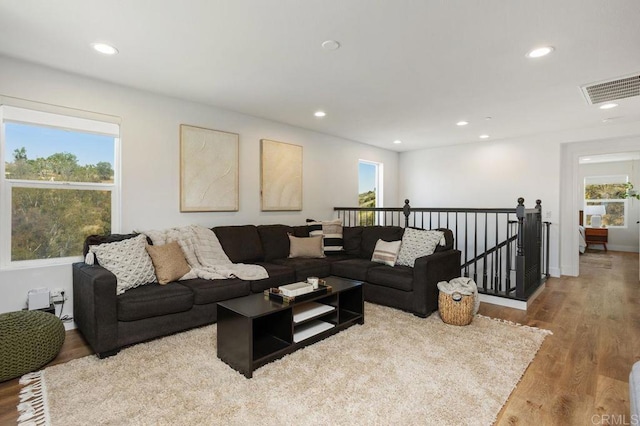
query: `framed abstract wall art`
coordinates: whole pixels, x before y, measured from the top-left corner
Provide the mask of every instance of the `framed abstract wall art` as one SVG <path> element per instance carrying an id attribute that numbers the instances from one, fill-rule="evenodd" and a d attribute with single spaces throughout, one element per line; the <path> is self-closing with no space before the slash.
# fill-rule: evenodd
<path id="1" fill-rule="evenodd" d="M 181 124 L 180 129 L 180 212 L 235 211 L 239 210 L 239 134 Z"/>
<path id="2" fill-rule="evenodd" d="M 262 211 L 297 211 L 302 210 L 302 146 L 295 145 L 266 139 L 261 139 L 261 203 Z"/>

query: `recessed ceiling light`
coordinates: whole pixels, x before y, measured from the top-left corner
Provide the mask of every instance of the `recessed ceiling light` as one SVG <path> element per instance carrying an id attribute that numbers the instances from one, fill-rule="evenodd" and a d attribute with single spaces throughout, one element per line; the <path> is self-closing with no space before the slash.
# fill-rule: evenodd
<path id="1" fill-rule="evenodd" d="M 327 114 L 323 111 L 316 111 L 314 114 L 315 117 L 325 117 L 326 115 Z"/>
<path id="2" fill-rule="evenodd" d="M 118 50 L 114 47 L 108 44 L 102 43 L 94 43 L 91 45 L 93 49 L 103 54 L 108 55 L 114 55 L 118 53 Z"/>
<path id="3" fill-rule="evenodd" d="M 457 122 L 456 125 L 459 126 L 465 126 L 469 124 L 469 122 L 467 121 L 462 120 L 462 121 Z"/>
<path id="4" fill-rule="evenodd" d="M 529 58 L 537 58 L 545 56 L 549 54 L 554 51 L 554 47 L 550 46 L 546 46 L 542 47 L 536 48 L 528 52 L 526 55 Z"/>
<path id="5" fill-rule="evenodd" d="M 610 109 L 614 108 L 618 106 L 618 104 L 614 103 L 607 103 L 602 105 L 598 108 L 602 109 L 607 110 L 605 109 Z"/>
<path id="6" fill-rule="evenodd" d="M 591 161 L 591 158 L 582 158 L 583 161 Z"/>
<path id="7" fill-rule="evenodd" d="M 403 142 L 400 140 L 394 140 L 393 143 L 396 144 L 400 144 Z"/>
<path id="8" fill-rule="evenodd" d="M 321 45 L 323 49 L 331 51 L 336 50 L 340 48 L 340 44 L 338 41 L 332 40 L 325 40 Z"/>
<path id="9" fill-rule="evenodd" d="M 478 137 L 481 139 L 485 139 L 489 138 L 489 135 L 485 134 L 483 134 Z"/>

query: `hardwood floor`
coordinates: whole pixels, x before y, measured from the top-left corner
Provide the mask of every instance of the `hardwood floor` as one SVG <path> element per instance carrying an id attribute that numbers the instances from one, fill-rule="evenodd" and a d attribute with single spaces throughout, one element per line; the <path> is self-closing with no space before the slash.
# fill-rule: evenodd
<path id="1" fill-rule="evenodd" d="M 499 415 L 496 423 L 500 425 L 577 425 L 634 424 L 629 414 L 628 376 L 633 363 L 640 359 L 640 284 L 638 280 L 638 253 L 632 253 L 594 251 L 581 256 L 580 277 L 553 278 L 548 281 L 544 290 L 527 312 L 486 304 L 481 305 L 480 314 L 551 330 L 554 334 L 548 337 Z M 19 387 L 18 379 L 0 384 L 0 425 L 16 424 Z M 51 365 L 88 355 L 91 351 L 80 334 L 76 330 L 68 332 L 61 352 Z"/>

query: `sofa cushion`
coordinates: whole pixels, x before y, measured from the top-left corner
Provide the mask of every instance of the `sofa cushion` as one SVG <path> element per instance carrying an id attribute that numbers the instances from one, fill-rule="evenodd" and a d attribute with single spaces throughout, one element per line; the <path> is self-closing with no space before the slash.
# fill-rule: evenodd
<path id="1" fill-rule="evenodd" d="M 295 270 L 295 277 L 296 281 L 306 281 L 307 277 L 315 276 L 316 277 L 325 277 L 330 275 L 331 269 L 330 263 L 324 259 L 310 258 L 287 258 L 283 259 L 279 259 L 273 260 L 273 263 L 286 266 Z"/>
<path id="2" fill-rule="evenodd" d="M 187 311 L 192 308 L 194 301 L 194 295 L 191 290 L 179 283 L 174 282 L 163 286 L 157 283 L 153 283 L 132 289 L 122 294 L 117 297 L 117 316 L 119 321 L 134 321 L 159 316 Z"/>
<path id="3" fill-rule="evenodd" d="M 360 225 L 355 227 L 343 227 L 343 250 L 345 254 L 352 255 L 360 255 L 363 229 Z"/>
<path id="4" fill-rule="evenodd" d="M 250 281 L 250 289 L 252 293 L 258 293 L 263 291 L 272 287 L 279 287 L 279 286 L 295 282 L 296 278 L 295 270 L 291 267 L 265 262 L 258 262 L 257 264 L 265 268 L 268 272 L 269 278 L 260 280 Z"/>
<path id="5" fill-rule="evenodd" d="M 119 234 L 97 235 L 91 235 L 86 238 L 84 242 L 83 251 L 83 256 L 87 255 L 90 246 L 120 241 L 136 237 L 139 233 L 133 233 L 131 234 Z M 151 243 L 150 241 L 147 242 Z"/>
<path id="6" fill-rule="evenodd" d="M 366 281 L 367 272 L 370 268 L 381 265 L 378 263 L 373 262 L 368 259 L 357 258 L 355 259 L 344 260 L 331 263 L 331 274 L 341 277 L 362 281 Z"/>
<path id="7" fill-rule="evenodd" d="M 445 244 L 444 246 L 440 245 L 437 246 L 435 251 L 437 252 L 451 250 L 454 248 L 454 237 L 453 233 L 450 229 L 444 228 L 439 228 L 436 230 L 444 232 Z"/>
<path id="8" fill-rule="evenodd" d="M 224 226 L 212 228 L 216 235 L 229 259 L 234 263 L 250 263 L 264 260 L 264 254 L 261 241 L 256 226 L 250 225 L 242 226 Z"/>
<path id="9" fill-rule="evenodd" d="M 146 237 L 141 234 L 133 238 L 115 242 L 102 244 L 95 246 L 90 246 L 90 251 L 94 253 L 101 266 L 113 273 L 117 278 L 116 294 L 120 295 L 129 290 L 148 283 L 156 281 L 155 269 L 150 257 L 145 248 L 147 244 Z"/>
<path id="10" fill-rule="evenodd" d="M 260 238 L 264 255 L 264 261 L 268 262 L 274 259 L 278 259 L 288 257 L 289 253 L 289 240 L 288 235 L 293 233 L 293 228 L 289 226 L 277 224 L 278 225 L 259 225 L 257 228 Z"/>
<path id="11" fill-rule="evenodd" d="M 366 281 L 370 283 L 396 289 L 404 291 L 413 291 L 413 268 L 399 265 L 393 266 L 383 265 L 385 266 L 377 266 L 369 269 L 367 273 Z"/>
<path id="12" fill-rule="evenodd" d="M 146 249 L 151 258 L 159 284 L 163 285 L 173 281 L 176 281 L 188 273 L 191 270 L 177 241 L 172 241 L 170 243 L 158 246 L 147 245 Z"/>
<path id="13" fill-rule="evenodd" d="M 392 241 L 388 242 L 381 239 L 379 239 L 376 244 L 371 260 L 374 262 L 381 263 L 391 266 L 395 266 L 401 244 L 401 241 Z"/>
<path id="14" fill-rule="evenodd" d="M 296 237 L 292 235 L 289 235 L 290 249 L 289 258 L 324 258 L 325 256 L 323 248 L 323 239 L 321 236 L 303 237 Z"/>
<path id="15" fill-rule="evenodd" d="M 342 219 L 338 219 L 330 221 L 315 221 L 311 219 L 307 219 L 307 224 L 309 231 L 309 236 L 321 236 L 323 239 L 323 248 L 326 253 L 339 252 L 343 251 L 343 232 Z"/>
<path id="16" fill-rule="evenodd" d="M 188 288 L 194 293 L 194 305 L 201 305 L 213 303 L 229 299 L 248 295 L 250 293 L 249 288 L 249 282 L 235 278 L 236 279 L 216 279 L 212 280 L 197 278 L 193 279 L 180 281 L 181 284 Z"/>
<path id="17" fill-rule="evenodd" d="M 397 241 L 402 239 L 404 229 L 396 226 L 371 226 L 367 227 L 364 227 L 362 232 L 361 251 L 360 255 L 362 258 L 371 259 L 376 244 L 379 239 L 386 241 Z"/>
<path id="18" fill-rule="evenodd" d="M 434 253 L 437 246 L 441 243 L 445 243 L 444 238 L 444 232 L 435 230 L 420 230 L 411 228 L 407 228 L 404 232 L 400 249 L 397 259 L 397 264 L 413 267 L 417 258 L 430 255 Z"/>

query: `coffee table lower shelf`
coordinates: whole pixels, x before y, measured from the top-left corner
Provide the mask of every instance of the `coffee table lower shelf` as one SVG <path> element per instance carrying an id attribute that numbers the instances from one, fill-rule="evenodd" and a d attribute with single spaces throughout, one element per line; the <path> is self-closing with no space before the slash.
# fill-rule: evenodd
<path id="1" fill-rule="evenodd" d="M 217 339 L 218 357 L 227 364 L 250 379 L 254 370 L 285 355 L 330 336 L 355 324 L 364 324 L 364 304 L 362 282 L 334 277 L 328 277 L 333 288 L 332 292 L 298 304 L 284 304 L 269 299 L 260 294 L 256 294 L 218 303 Z"/>

